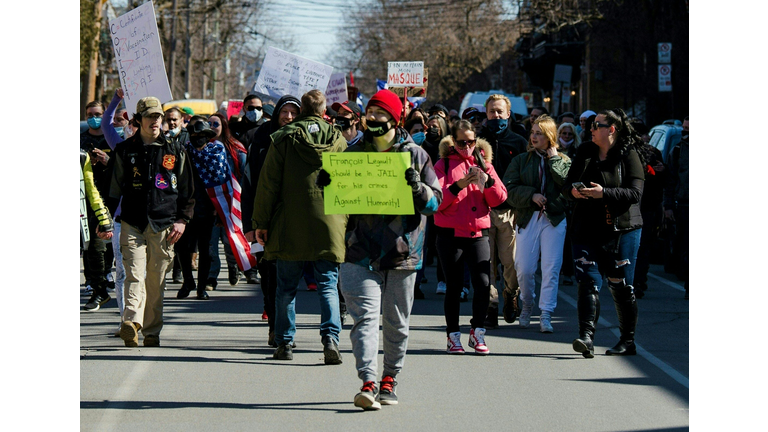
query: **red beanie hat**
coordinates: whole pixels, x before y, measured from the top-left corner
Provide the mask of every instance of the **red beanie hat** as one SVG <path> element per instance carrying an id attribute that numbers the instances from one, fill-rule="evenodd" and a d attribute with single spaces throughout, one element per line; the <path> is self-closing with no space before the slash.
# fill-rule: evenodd
<path id="1" fill-rule="evenodd" d="M 369 101 L 366 108 L 373 106 L 376 106 L 381 108 L 391 115 L 396 123 L 399 123 L 401 116 L 403 107 L 399 97 L 394 93 L 387 89 L 382 89 L 375 94 Z"/>

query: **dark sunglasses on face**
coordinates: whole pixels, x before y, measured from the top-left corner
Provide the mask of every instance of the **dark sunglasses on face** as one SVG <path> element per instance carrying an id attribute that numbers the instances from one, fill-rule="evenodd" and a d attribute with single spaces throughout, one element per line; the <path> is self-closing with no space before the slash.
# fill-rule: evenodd
<path id="1" fill-rule="evenodd" d="M 260 106 L 250 106 L 245 109 L 248 111 L 252 111 L 257 110 L 262 111 L 262 107 Z"/>
<path id="2" fill-rule="evenodd" d="M 221 123 L 212 121 L 211 123 L 210 121 L 210 126 L 213 128 L 217 128 L 221 125 L 219 124 Z"/>
<path id="3" fill-rule="evenodd" d="M 460 148 L 465 148 L 471 145 L 475 144 L 476 140 L 456 140 L 456 146 Z"/>
<path id="4" fill-rule="evenodd" d="M 611 126 L 611 125 L 599 123 L 599 122 L 596 121 L 592 123 L 591 128 L 593 130 L 598 130 L 598 128 L 610 128 Z"/>

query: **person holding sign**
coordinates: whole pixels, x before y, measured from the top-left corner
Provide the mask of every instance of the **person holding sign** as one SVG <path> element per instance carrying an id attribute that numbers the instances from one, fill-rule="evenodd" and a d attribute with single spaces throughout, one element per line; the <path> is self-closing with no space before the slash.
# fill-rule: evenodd
<path id="1" fill-rule="evenodd" d="M 338 266 L 344 259 L 344 233 L 347 215 L 325 215 L 322 192 L 315 183 L 322 164 L 322 152 L 340 152 L 347 148 L 346 141 L 339 131 L 322 119 L 325 109 L 325 96 L 320 90 L 311 90 L 302 96 L 300 115 L 271 136 L 272 144 L 269 148 L 260 174 L 254 202 L 252 219 L 256 239 L 265 249 L 264 259 L 276 261 L 277 285 L 275 299 L 275 343 L 278 345 L 272 357 L 279 360 L 293 360 L 292 348 L 295 331 L 295 299 L 299 282 L 302 277 L 305 262 L 312 262 L 320 297 L 321 313 L 320 331 L 326 364 L 342 364 L 342 359 L 338 347 L 341 327 L 337 286 Z"/>
<path id="2" fill-rule="evenodd" d="M 410 314 L 414 298 L 414 287 L 417 272 L 423 265 L 423 250 L 427 216 L 435 213 L 442 199 L 442 194 L 431 162 L 426 152 L 414 143 L 407 131 L 397 126 L 401 118 L 402 106 L 399 97 L 389 90 L 381 90 L 371 98 L 366 108 L 367 130 L 360 144 L 349 147 L 345 152 L 392 153 L 407 153 L 410 164 L 405 171 L 393 174 L 406 180 L 412 196 L 415 213 L 400 215 L 351 214 L 347 225 L 345 262 L 341 265 L 342 289 L 349 313 L 354 322 L 350 335 L 359 378 L 364 382 L 361 391 L 355 396 L 354 405 L 367 410 L 380 409 L 381 405 L 393 405 L 399 403 L 395 394 L 396 378 L 403 366 L 408 340 Z M 376 385 L 379 336 L 379 311 L 382 315 L 384 344 L 384 368 L 380 386 Z M 327 186 L 332 180 L 325 170 L 318 178 L 318 185 Z"/>
<path id="3" fill-rule="evenodd" d="M 490 210 L 507 200 L 507 192 L 496 172 L 492 163 L 494 155 L 489 143 L 482 139 L 476 139 L 473 124 L 466 120 L 461 120 L 452 127 L 451 135 L 440 142 L 440 159 L 435 166 L 438 180 L 443 192 L 444 199 L 435 217 L 436 245 L 447 283 L 444 305 L 447 339 L 447 352 L 453 354 L 463 354 L 464 350 L 460 340 L 461 335 L 459 326 L 460 300 L 464 268 L 456 264 L 463 260 L 469 266 L 474 290 L 469 346 L 478 354 L 487 355 L 489 351 L 484 338 L 486 331 L 484 327 L 490 299 L 490 257 L 489 230 L 491 226 Z"/>

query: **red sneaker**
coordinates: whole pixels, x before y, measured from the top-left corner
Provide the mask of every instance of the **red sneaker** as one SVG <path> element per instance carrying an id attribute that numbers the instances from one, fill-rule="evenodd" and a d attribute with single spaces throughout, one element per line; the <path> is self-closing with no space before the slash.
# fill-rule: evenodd
<path id="1" fill-rule="evenodd" d="M 267 321 L 268 319 L 268 315 L 266 311 L 264 310 L 261 317 L 262 321 Z"/>
<path id="2" fill-rule="evenodd" d="M 470 330 L 469 341 L 469 347 L 475 349 L 476 354 L 485 355 L 489 354 L 489 350 L 484 341 L 484 337 L 486 330 L 483 328 L 474 328 Z"/>
<path id="3" fill-rule="evenodd" d="M 461 334 L 460 332 L 453 332 L 448 335 L 447 340 L 447 348 L 446 352 L 453 354 L 462 354 L 465 352 L 461 344 L 460 338 Z"/>

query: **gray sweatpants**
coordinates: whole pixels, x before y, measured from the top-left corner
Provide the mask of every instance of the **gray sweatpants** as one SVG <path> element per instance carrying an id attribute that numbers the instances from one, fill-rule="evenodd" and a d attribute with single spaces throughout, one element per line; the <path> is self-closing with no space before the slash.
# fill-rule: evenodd
<path id="1" fill-rule="evenodd" d="M 383 334 L 384 366 L 383 374 L 395 377 L 401 371 L 406 353 L 409 330 L 409 320 L 414 297 L 415 270 L 396 270 L 374 271 L 352 263 L 343 263 L 340 270 L 341 288 L 347 307 L 348 312 L 354 321 L 350 334 L 358 375 L 363 382 L 376 381 L 378 365 L 377 361 L 379 338 L 379 314 L 381 309 Z"/>

